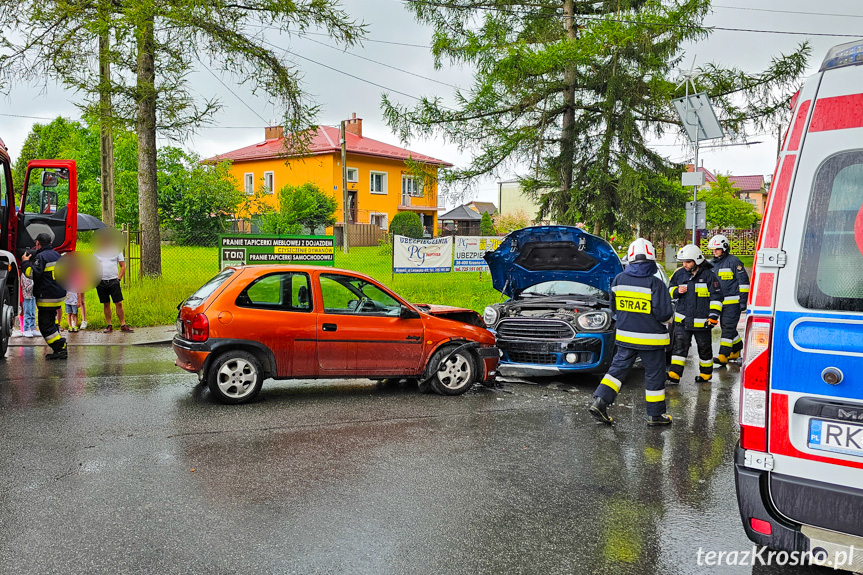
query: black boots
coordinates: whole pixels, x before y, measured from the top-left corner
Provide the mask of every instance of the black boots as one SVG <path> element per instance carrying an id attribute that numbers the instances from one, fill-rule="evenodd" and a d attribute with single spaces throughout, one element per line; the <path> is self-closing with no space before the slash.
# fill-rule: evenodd
<path id="1" fill-rule="evenodd" d="M 607 412 L 608 403 L 600 397 L 595 397 L 593 404 L 589 407 L 589 411 L 592 416 L 599 421 L 606 424 L 612 424 L 613 420 L 611 416 Z"/>
<path id="2" fill-rule="evenodd" d="M 660 414 L 662 415 L 647 416 L 647 426 L 666 426 L 672 424 L 672 417 L 667 414 Z"/>
<path id="3" fill-rule="evenodd" d="M 45 356 L 47 360 L 62 359 L 67 359 L 68 355 L 68 352 L 65 348 L 58 351 L 49 353 Z"/>

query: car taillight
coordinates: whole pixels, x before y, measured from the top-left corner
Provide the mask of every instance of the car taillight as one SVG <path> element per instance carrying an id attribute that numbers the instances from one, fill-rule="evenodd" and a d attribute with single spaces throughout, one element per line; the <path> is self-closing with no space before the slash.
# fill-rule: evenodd
<path id="1" fill-rule="evenodd" d="M 739 417 L 741 432 L 740 444 L 743 449 L 762 451 L 767 451 L 767 422 L 770 344 L 772 328 L 772 318 L 754 316 L 750 315 L 747 322 L 744 352 L 744 361 L 741 380 L 740 411 Z"/>
<path id="2" fill-rule="evenodd" d="M 195 315 L 190 324 L 189 337 L 190 341 L 200 342 L 207 341 L 209 334 L 209 322 L 206 315 L 200 313 Z"/>

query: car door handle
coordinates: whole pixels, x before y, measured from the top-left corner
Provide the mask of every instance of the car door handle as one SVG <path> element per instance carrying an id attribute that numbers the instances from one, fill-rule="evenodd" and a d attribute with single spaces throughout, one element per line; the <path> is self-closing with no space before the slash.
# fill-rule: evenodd
<path id="1" fill-rule="evenodd" d="M 323 325 L 322 323 L 322 330 L 325 331 L 329 332 L 333 332 L 337 331 L 337 324 L 328 323 L 324 323 Z"/>

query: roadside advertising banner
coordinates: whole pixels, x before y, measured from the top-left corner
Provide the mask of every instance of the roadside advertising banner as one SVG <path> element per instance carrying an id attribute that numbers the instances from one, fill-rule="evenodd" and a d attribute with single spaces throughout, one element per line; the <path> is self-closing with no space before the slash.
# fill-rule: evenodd
<path id="1" fill-rule="evenodd" d="M 219 258 L 220 270 L 229 265 L 280 264 L 308 264 L 326 266 L 334 266 L 334 241 L 332 236 L 277 236 L 236 234 L 236 235 L 219 235 Z"/>
<path id="2" fill-rule="evenodd" d="M 453 246 L 452 237 L 444 237 L 432 239 L 416 239 L 395 235 L 393 250 L 393 273 L 446 273 L 451 271 Z"/>
<path id="3" fill-rule="evenodd" d="M 454 272 L 488 272 L 489 269 L 483 257 L 487 251 L 493 251 L 501 244 L 503 237 L 456 236 L 455 241 Z"/>

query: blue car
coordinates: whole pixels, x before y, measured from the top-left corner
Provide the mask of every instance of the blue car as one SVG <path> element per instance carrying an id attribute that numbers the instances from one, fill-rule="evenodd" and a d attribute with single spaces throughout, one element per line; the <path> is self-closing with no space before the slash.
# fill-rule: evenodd
<path id="1" fill-rule="evenodd" d="M 501 376 L 522 377 L 553 376 L 570 373 L 603 373 L 610 363 L 614 350 L 614 324 L 610 309 L 608 292 L 612 281 L 624 269 L 621 260 L 608 242 L 579 228 L 566 226 L 536 226 L 515 231 L 508 235 L 495 251 L 486 253 L 485 259 L 490 268 L 493 287 L 509 298 L 506 302 L 487 307 L 482 315 L 487 327 L 495 333 L 502 355 L 498 370 Z"/>

